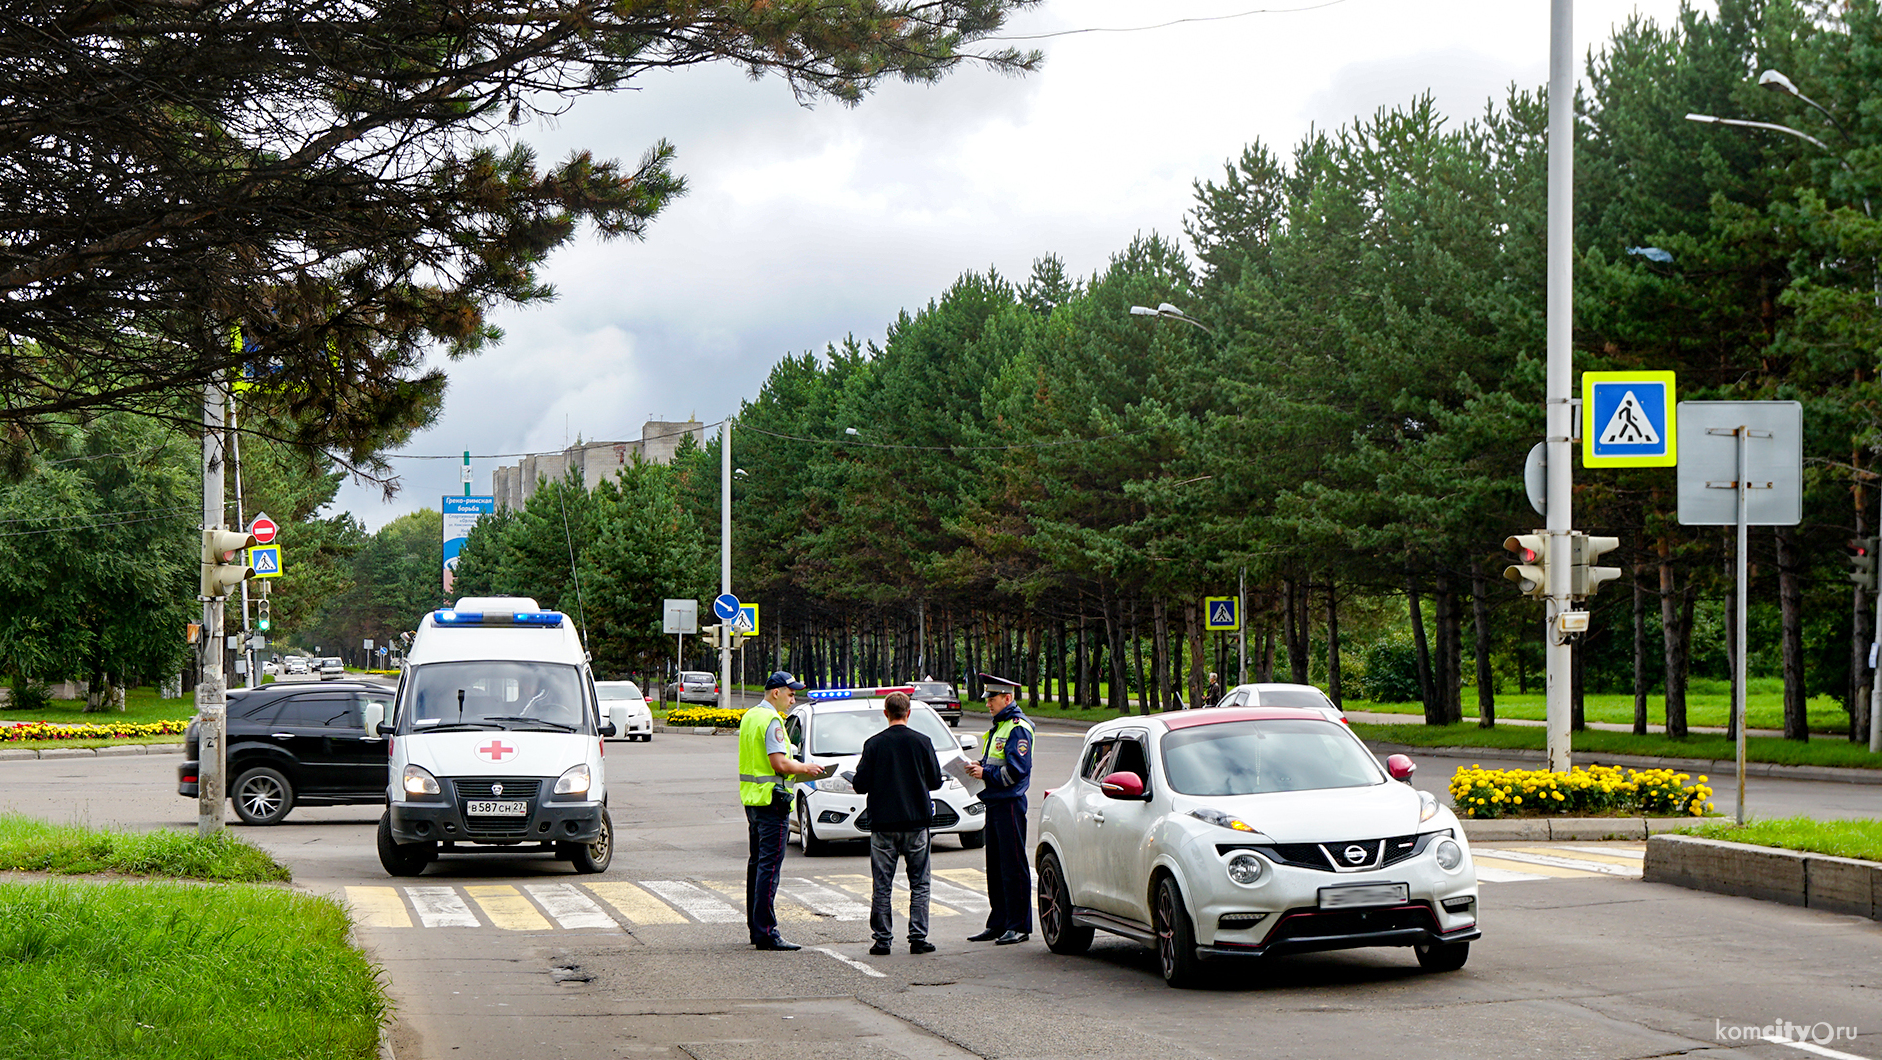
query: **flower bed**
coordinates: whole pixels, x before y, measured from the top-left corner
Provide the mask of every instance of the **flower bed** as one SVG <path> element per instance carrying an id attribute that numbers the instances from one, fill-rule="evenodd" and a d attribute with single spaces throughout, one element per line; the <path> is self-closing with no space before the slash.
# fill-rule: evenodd
<path id="1" fill-rule="evenodd" d="M 44 722 L 18 722 L 0 728 L 0 743 L 34 740 L 67 740 L 71 741 L 180 735 L 187 730 L 189 719 L 169 719 L 144 723 L 88 724 L 63 725 Z"/>
<path id="2" fill-rule="evenodd" d="M 668 726 L 681 728 L 694 727 L 737 728 L 741 721 L 746 709 L 727 710 L 714 707 L 687 706 L 673 709 L 667 713 L 665 722 Z"/>
<path id="3" fill-rule="evenodd" d="M 1459 769 L 1448 787 L 1459 816 L 1476 819 L 1555 816 L 1701 816 L 1712 809 L 1708 800 L 1713 793 L 1706 776 L 1696 777 L 1666 769 L 1631 770 L 1620 767 L 1596 765 L 1559 774 L 1545 770 L 1493 770 L 1474 765 Z"/>

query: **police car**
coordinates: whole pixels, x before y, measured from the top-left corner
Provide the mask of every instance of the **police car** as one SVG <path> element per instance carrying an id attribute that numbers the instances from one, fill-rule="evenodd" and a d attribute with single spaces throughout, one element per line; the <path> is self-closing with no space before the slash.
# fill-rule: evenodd
<path id="1" fill-rule="evenodd" d="M 796 800 L 790 827 L 799 837 L 806 856 L 829 854 L 832 842 L 868 838 L 867 796 L 858 793 L 843 774 L 854 769 L 866 740 L 887 727 L 882 698 L 893 692 L 911 693 L 911 688 L 812 689 L 785 719 L 786 732 L 800 760 L 835 768 L 836 774 L 823 779 L 795 784 Z M 944 770 L 947 763 L 979 745 L 977 736 L 956 737 L 930 706 L 912 701 L 908 724 L 932 742 L 944 771 L 943 787 L 933 793 L 935 814 L 932 832 L 958 834 L 963 848 L 979 848 L 985 843 L 985 805 Z"/>
<path id="2" fill-rule="evenodd" d="M 383 867 L 394 876 L 415 876 L 440 854 L 550 852 L 586 874 L 604 872 L 612 859 L 613 839 L 602 758 L 604 737 L 616 734 L 618 721 L 602 717 L 585 651 L 567 615 L 541 609 L 532 598 L 461 598 L 455 607 L 426 614 L 409 650 L 389 723 L 378 719 L 378 707 L 367 707 L 367 730 L 390 737 L 389 807 L 378 828 L 378 850 Z"/>

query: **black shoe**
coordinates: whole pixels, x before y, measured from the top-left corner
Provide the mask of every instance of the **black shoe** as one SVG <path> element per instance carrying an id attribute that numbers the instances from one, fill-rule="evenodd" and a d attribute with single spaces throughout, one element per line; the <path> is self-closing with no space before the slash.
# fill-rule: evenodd
<path id="1" fill-rule="evenodd" d="M 800 945 L 780 938 L 764 942 L 754 944 L 759 951 L 795 951 L 803 949 Z"/>
<path id="2" fill-rule="evenodd" d="M 930 943 L 924 940 L 911 940 L 909 948 L 911 954 L 925 954 L 935 952 L 937 948 L 934 944 Z"/>
<path id="3" fill-rule="evenodd" d="M 873 944 L 868 952 L 873 956 L 883 956 L 891 953 L 891 948 L 889 943 L 885 942 L 877 942 Z"/>
<path id="4" fill-rule="evenodd" d="M 1009 945 L 1027 942 L 1030 937 L 1029 932 L 1007 931 L 995 940 L 995 945 Z"/>
<path id="5" fill-rule="evenodd" d="M 1002 932 L 996 929 L 987 929 L 968 937 L 967 941 L 972 942 L 980 942 L 993 941 L 1002 937 Z"/>

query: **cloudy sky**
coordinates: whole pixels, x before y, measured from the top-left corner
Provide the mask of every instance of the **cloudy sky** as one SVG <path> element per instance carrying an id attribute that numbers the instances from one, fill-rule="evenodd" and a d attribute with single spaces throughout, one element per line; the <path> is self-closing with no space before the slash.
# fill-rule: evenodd
<path id="1" fill-rule="evenodd" d="M 449 366 L 450 386 L 440 421 L 401 451 L 411 455 L 473 453 L 473 493 L 488 493 L 495 460 L 475 456 L 559 450 L 574 439 L 635 439 L 647 418 L 718 420 L 754 395 L 777 359 L 854 336 L 879 341 L 898 310 L 924 305 L 964 271 L 989 269 L 1022 280 L 1037 257 L 1056 252 L 1075 274 L 1090 275 L 1137 232 L 1179 235 L 1195 179 L 1214 179 L 1245 144 L 1259 139 L 1285 152 L 1312 126 L 1335 127 L 1429 89 L 1444 113 L 1472 118 L 1512 83 L 1531 88 L 1547 82 L 1549 2 L 1529 0 L 1275 0 L 1265 13 L 1130 32 L 1082 32 L 1016 43 L 1045 50 L 1044 70 L 1019 80 L 969 68 L 931 87 L 889 85 L 857 107 L 800 107 L 780 80 L 752 82 L 736 70 L 703 68 L 648 77 L 636 90 L 583 100 L 557 121 L 519 132 L 548 161 L 581 149 L 631 162 L 661 136 L 671 140 L 691 189 L 654 223 L 644 243 L 580 240 L 554 257 L 545 272 L 560 294 L 554 304 L 496 315 L 507 341 L 476 358 Z M 1013 21 L 1014 36 L 1128 27 L 1249 12 L 1252 0 L 1051 0 Z M 335 501 L 371 528 L 463 490 L 451 461 L 396 459 L 403 489 L 388 503 L 374 486 L 348 484 Z M 1578 55 L 1633 15 L 1670 23 L 1679 0 L 1580 0 L 1575 6 Z"/>

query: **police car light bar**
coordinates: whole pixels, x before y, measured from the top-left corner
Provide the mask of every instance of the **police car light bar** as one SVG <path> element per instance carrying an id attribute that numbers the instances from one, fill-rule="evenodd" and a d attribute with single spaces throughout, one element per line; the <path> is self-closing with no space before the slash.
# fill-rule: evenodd
<path id="1" fill-rule="evenodd" d="M 806 693 L 806 699 L 813 701 L 826 701 L 881 697 L 896 692 L 900 692 L 912 695 L 915 691 L 912 685 L 876 688 L 844 688 L 811 690 Z"/>
<path id="2" fill-rule="evenodd" d="M 541 627 L 561 627 L 564 616 L 557 612 L 463 612 L 447 609 L 433 611 L 434 624 L 441 626 L 466 627 L 515 626 Z"/>

